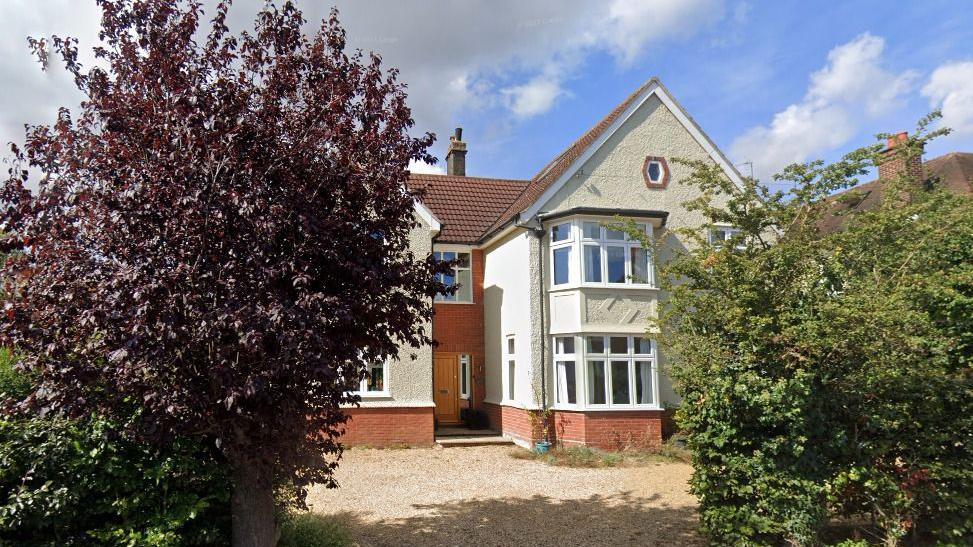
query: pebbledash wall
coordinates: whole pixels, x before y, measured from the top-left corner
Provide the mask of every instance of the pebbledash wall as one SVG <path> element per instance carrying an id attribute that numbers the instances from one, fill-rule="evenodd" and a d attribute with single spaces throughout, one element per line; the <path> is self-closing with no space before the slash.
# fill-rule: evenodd
<path id="1" fill-rule="evenodd" d="M 530 410 L 539 408 L 537 395 L 541 374 L 535 364 L 544 363 L 547 389 L 546 401 L 554 401 L 553 357 L 549 334 L 540 328 L 542 313 L 547 327 L 551 318 L 550 299 L 541 300 L 539 268 L 543 266 L 545 289 L 550 289 L 550 266 L 547 230 L 542 240 L 524 228 L 486 249 L 486 331 L 487 385 L 485 406 L 494 426 L 524 446 L 542 437 L 529 418 Z M 681 204 L 699 195 L 697 189 L 683 183 L 690 173 L 690 168 L 672 161 L 675 157 L 713 162 L 708 152 L 658 97 L 652 95 L 540 210 L 549 214 L 578 207 L 669 211 L 666 226 L 656 230 L 657 251 L 656 264 L 666 260 L 674 250 L 690 245 L 674 229 L 701 225 L 707 221 L 701 214 L 685 210 Z M 671 413 L 663 410 L 582 410 L 554 408 L 554 438 L 563 444 L 581 444 L 606 449 L 657 446 L 672 428 Z M 659 300 L 666 297 L 659 291 L 635 291 L 628 289 L 582 289 L 587 301 L 610 294 L 625 306 L 638 311 L 636 317 L 656 316 Z M 640 173 L 647 155 L 669 158 L 670 181 L 666 189 L 647 189 Z M 649 325 L 624 323 L 612 317 L 581 317 L 585 332 L 643 332 Z M 512 334 L 517 338 L 518 389 L 513 400 L 502 393 L 506 375 L 505 339 Z M 658 355 L 660 405 L 667 406 L 680 402 L 665 371 L 665 355 Z M 509 266 L 493 268 L 493 262 Z"/>
<path id="2" fill-rule="evenodd" d="M 434 443 L 434 404 L 432 398 L 432 347 L 427 345 L 419 348 L 404 345 L 400 351 L 400 360 L 389 363 L 386 368 L 385 379 L 388 388 L 385 394 L 363 396 L 360 407 L 347 407 L 343 410 L 349 418 L 340 442 L 350 446 L 359 445 L 375 446 L 408 445 L 413 446 L 430 445 Z M 429 224 L 417 214 L 419 225 L 410 234 L 410 247 L 415 256 L 423 261 L 432 251 L 432 232 Z M 427 323 L 424 327 L 429 332 L 432 326 Z"/>

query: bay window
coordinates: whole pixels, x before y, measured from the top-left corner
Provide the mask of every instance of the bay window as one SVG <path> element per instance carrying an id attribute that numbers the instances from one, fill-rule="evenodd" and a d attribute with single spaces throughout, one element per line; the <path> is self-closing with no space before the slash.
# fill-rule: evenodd
<path id="1" fill-rule="evenodd" d="M 659 408 L 657 380 L 658 375 L 655 345 L 653 340 L 640 336 L 610 335 L 554 336 L 554 390 L 555 404 L 560 407 L 600 409 L 652 407 Z"/>
<path id="2" fill-rule="evenodd" d="M 472 288 L 471 253 L 463 251 L 440 250 L 433 253 L 435 259 L 439 261 L 455 261 L 452 272 L 437 274 L 437 279 L 448 287 L 458 285 L 456 292 L 452 294 L 438 294 L 434 300 L 438 302 L 449 302 L 472 303 Z"/>
<path id="3" fill-rule="evenodd" d="M 584 285 L 608 286 L 619 285 L 654 286 L 654 273 L 651 263 L 651 249 L 644 248 L 639 240 L 620 230 L 616 230 L 604 225 L 605 221 L 583 220 L 561 222 L 550 227 L 551 267 L 551 282 L 554 287 L 580 283 Z M 638 222 L 637 227 L 652 239 L 652 225 Z"/>

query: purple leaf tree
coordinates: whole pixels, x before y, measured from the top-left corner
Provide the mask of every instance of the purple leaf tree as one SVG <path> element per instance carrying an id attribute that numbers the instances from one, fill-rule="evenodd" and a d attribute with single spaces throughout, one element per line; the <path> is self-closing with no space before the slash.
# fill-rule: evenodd
<path id="1" fill-rule="evenodd" d="M 431 296 L 444 288 L 434 277 L 445 266 L 409 251 L 409 233 L 417 227 L 406 179 L 409 160 L 436 161 L 426 152 L 434 136 L 410 137 L 413 120 L 395 70 L 382 70 L 379 57 L 345 52 L 346 38 L 334 12 L 311 37 L 302 33 L 303 14 L 290 4 L 262 8 L 251 32 L 232 34 L 226 24 L 229 0 L 205 15 L 199 2 L 170 0 L 98 0 L 103 15 L 96 66 L 81 67 L 76 39 L 29 40 L 43 64 L 59 56 L 85 97 L 77 116 L 62 108 L 53 126 L 29 126 L 24 150 L 13 147 L 12 169 L 1 194 L 5 250 L 22 250 L 2 266 L 7 297 L 0 333 L 23 354 L 22 365 L 40 376 L 38 390 L 24 403 L 31 410 L 76 416 L 94 412 L 124 418 L 130 433 L 162 443 L 177 435 L 213 440 L 224 452 L 234 474 L 233 533 L 235 545 L 272 546 L 276 540 L 274 486 L 293 483 L 300 505 L 308 483 L 334 484 L 332 474 L 341 450 L 337 440 L 345 420 L 339 405 L 358 402 L 349 392 L 365 376 L 365 364 L 399 357 L 400 348 L 431 343 L 422 326 L 432 316 Z M 26 189 L 31 176 L 41 178 L 37 192 Z"/>

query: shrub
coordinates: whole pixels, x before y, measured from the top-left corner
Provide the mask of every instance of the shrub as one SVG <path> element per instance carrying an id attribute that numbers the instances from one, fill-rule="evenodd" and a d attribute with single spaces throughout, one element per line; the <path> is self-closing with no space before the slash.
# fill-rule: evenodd
<path id="1" fill-rule="evenodd" d="M 908 534 L 927 536 L 943 544 L 969 544 L 973 539 L 973 344 L 973 201 L 902 179 L 888 182 L 881 209 L 851 217 L 842 233 L 819 235 L 815 216 L 828 209 L 827 195 L 851 183 L 877 160 L 878 146 L 850 153 L 845 159 L 828 167 L 819 162 L 789 167 L 780 179 L 794 184 L 791 194 L 773 193 L 751 180 L 738 190 L 714 167 L 696 163 L 692 182 L 707 191 L 704 197 L 688 205 L 716 222 L 731 224 L 742 230 L 734 243 L 716 249 L 696 233 L 696 244 L 664 267 L 670 296 L 661 315 L 663 344 L 682 403 L 677 416 L 687 436 L 695 469 L 690 488 L 700 499 L 701 524 L 710 539 L 719 544 L 816 545 L 833 519 L 874 525 L 885 544 L 896 544 Z M 929 138 L 921 128 L 897 153 L 915 154 Z"/>
<path id="2" fill-rule="evenodd" d="M 111 422 L 95 417 L 78 421 L 56 418 L 9 418 L 0 420 L 0 545 L 189 545 L 226 544 L 229 539 L 229 487 L 222 460 L 212 451 L 182 440 L 175 440 L 162 451 L 122 438 Z M 11 352 L 4 350 L 0 355 L 0 392 L 26 394 L 31 383 L 11 368 Z"/>

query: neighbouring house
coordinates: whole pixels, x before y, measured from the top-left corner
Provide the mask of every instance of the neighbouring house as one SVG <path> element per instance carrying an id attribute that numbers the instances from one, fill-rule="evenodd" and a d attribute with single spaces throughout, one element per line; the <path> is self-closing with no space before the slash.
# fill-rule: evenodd
<path id="1" fill-rule="evenodd" d="M 835 194 L 829 198 L 828 209 L 818 221 L 818 226 L 822 233 L 827 234 L 841 230 L 850 216 L 859 212 L 868 211 L 878 208 L 885 197 L 888 181 L 892 180 L 904 173 L 917 183 L 929 189 L 936 185 L 947 191 L 962 195 L 973 195 L 973 153 L 953 152 L 923 162 L 921 157 L 912 158 L 908 165 L 906 159 L 894 155 L 893 151 L 897 143 L 907 140 L 907 133 L 899 133 L 888 139 L 884 153 L 887 157 L 879 166 L 877 179 Z"/>
<path id="2" fill-rule="evenodd" d="M 531 179 L 511 180 L 466 176 L 467 145 L 459 128 L 448 144 L 445 175 L 411 174 L 409 187 L 426 191 L 415 211 L 420 225 L 411 236 L 415 254 L 459 261 L 447 282 L 461 285 L 454 296 L 436 298 L 431 328 L 437 346 L 404 350 L 400 361 L 372 365 L 372 377 L 361 384 L 362 405 L 346 411 L 351 416 L 343 442 L 353 445 L 432 444 L 436 428 L 460 423 L 462 408 L 480 409 L 489 418 L 490 426 L 523 446 L 542 435 L 530 419 L 531 410 L 553 408 L 553 433 L 560 443 L 610 448 L 660 445 L 668 407 L 679 401 L 663 371 L 665 360 L 649 328 L 661 298 L 654 265 L 687 244 L 674 228 L 701 227 L 707 222 L 700 213 L 687 211 L 682 204 L 697 195 L 697 189 L 684 183 L 691 171 L 672 158 L 699 159 L 719 166 L 733 182 L 743 182 L 733 166 L 657 78 L 648 81 Z M 634 220 L 656 244 L 653 250 L 606 226 L 619 216 Z M 731 227 L 711 231 L 710 237 L 729 237 Z"/>

